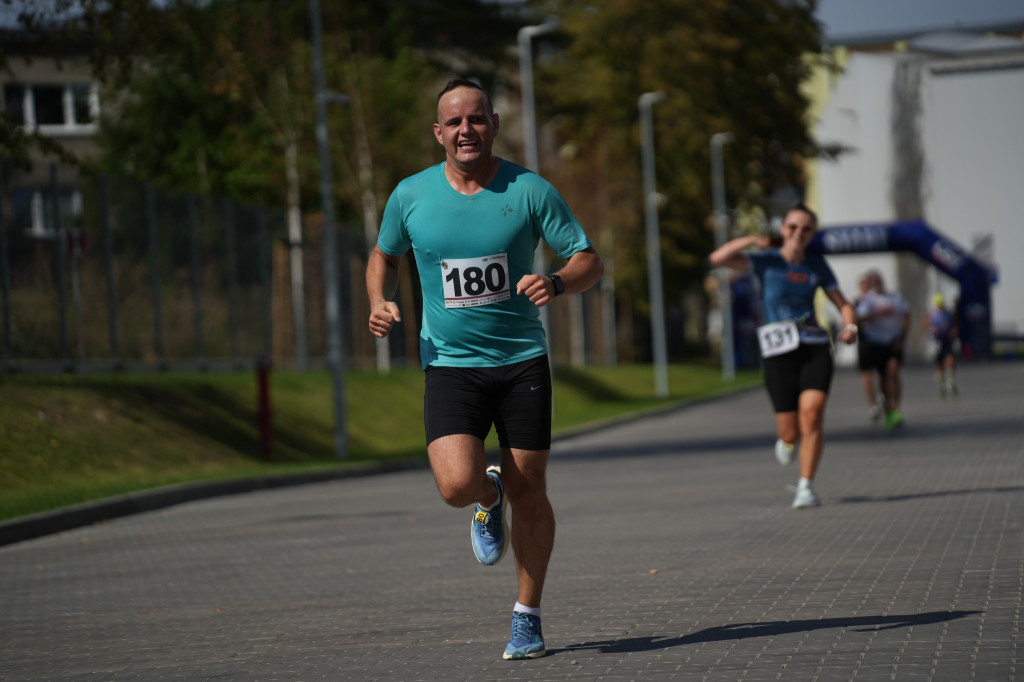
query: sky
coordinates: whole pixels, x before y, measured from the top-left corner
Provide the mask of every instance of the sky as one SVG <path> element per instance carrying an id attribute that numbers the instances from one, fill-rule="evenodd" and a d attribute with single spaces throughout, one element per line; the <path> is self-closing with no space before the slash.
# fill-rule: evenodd
<path id="1" fill-rule="evenodd" d="M 909 33 L 917 34 L 933 30 L 966 29 L 989 30 L 998 25 L 1009 23 L 1024 32 L 1024 0 L 819 0 L 818 17 L 825 27 L 826 42 L 840 42 L 876 36 L 904 38 Z M 26 0 L 0 0 L 0 25 L 12 25 L 18 10 Z M 48 6 L 54 0 L 27 0 L 38 6 Z"/>
<path id="2" fill-rule="evenodd" d="M 1010 24 L 1017 30 L 1024 31 L 1024 0 L 821 0 L 816 14 L 824 26 L 826 42 L 836 42 L 873 36 L 907 37 L 908 33 L 918 34 L 935 30 L 991 30 L 994 26 Z"/>

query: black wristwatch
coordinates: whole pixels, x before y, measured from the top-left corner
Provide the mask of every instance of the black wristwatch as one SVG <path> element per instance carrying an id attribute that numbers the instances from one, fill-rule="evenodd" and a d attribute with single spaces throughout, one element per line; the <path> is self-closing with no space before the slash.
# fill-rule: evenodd
<path id="1" fill-rule="evenodd" d="M 565 286 L 560 276 L 556 274 L 553 274 L 548 276 L 552 282 L 555 292 L 555 296 L 563 294 L 565 290 Z"/>

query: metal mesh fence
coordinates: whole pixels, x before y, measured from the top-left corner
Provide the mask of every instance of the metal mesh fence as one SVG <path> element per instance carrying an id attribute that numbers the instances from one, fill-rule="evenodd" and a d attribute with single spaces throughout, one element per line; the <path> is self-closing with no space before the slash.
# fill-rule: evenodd
<path id="1" fill-rule="evenodd" d="M 275 339 L 288 347 L 277 350 L 291 352 L 295 341 L 274 331 L 275 320 L 291 330 L 293 318 L 288 276 L 274 278 L 274 265 L 287 267 L 286 227 L 283 213 L 212 197 L 174 193 L 138 183 L 98 176 L 82 178 L 73 210 L 60 210 L 60 187 L 43 190 L 36 223 L 19 220 L 10 197 L 0 205 L 0 269 L 2 276 L 2 355 L 5 371 L 99 371 L 111 369 L 217 369 L 250 367 L 255 358 L 275 356 Z M 322 315 L 316 315 L 316 294 L 322 295 L 322 282 L 302 285 L 314 294 L 303 313 L 314 312 L 307 328 L 309 352 L 315 365 L 324 354 Z M 323 269 L 314 261 L 322 257 L 317 236 L 306 245 L 307 273 L 315 277 Z M 295 358 L 277 358 L 286 365 Z"/>
<path id="2" fill-rule="evenodd" d="M 239 370 L 269 358 L 279 368 L 315 369 L 327 366 L 327 329 L 321 219 L 315 215 L 304 220 L 301 248 L 302 278 L 296 283 L 289 239 L 284 213 L 215 197 L 176 193 L 145 184 L 102 176 L 82 176 L 72 193 L 54 183 L 19 205 L 9 189 L 0 194 L 0 359 L 4 372 L 90 372 L 120 370 Z M 419 291 L 412 258 L 404 258 L 397 297 L 406 321 L 381 349 L 365 329 L 369 313 L 364 282 L 367 249 L 361 229 L 337 225 L 340 319 L 344 366 L 377 368 L 383 350 L 390 365 L 418 365 Z M 572 358 L 584 353 L 590 361 L 604 361 L 607 355 L 600 289 L 570 304 L 551 308 L 549 341 L 554 362 L 578 363 Z"/>

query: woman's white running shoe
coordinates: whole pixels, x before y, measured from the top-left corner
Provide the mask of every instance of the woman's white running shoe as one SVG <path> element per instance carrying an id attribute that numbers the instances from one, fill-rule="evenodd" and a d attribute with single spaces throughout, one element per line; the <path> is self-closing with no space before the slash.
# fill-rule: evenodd
<path id="1" fill-rule="evenodd" d="M 792 506 L 795 509 L 820 506 L 820 500 L 812 488 L 808 486 L 806 487 L 797 487 L 796 494 Z"/>
<path id="2" fill-rule="evenodd" d="M 789 464 L 793 461 L 795 449 L 795 445 L 788 443 L 781 439 L 777 439 L 775 446 L 775 456 L 779 464 L 784 466 Z"/>

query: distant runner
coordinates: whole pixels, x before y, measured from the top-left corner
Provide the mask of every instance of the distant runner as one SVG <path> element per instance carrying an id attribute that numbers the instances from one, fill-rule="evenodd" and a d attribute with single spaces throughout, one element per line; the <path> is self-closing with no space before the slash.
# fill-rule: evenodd
<path id="1" fill-rule="evenodd" d="M 958 326 L 954 314 L 946 308 L 943 296 L 936 293 L 933 298 L 933 306 L 924 322 L 923 329 L 931 334 L 938 344 L 935 360 L 935 380 L 941 397 L 949 395 L 954 396 L 958 393 L 955 377 L 956 361 L 954 345 L 958 339 Z"/>
<path id="2" fill-rule="evenodd" d="M 859 341 L 860 351 L 859 363 L 866 392 L 870 401 L 873 397 L 872 372 L 878 372 L 882 395 L 886 431 L 891 431 L 902 424 L 901 402 L 902 396 L 902 382 L 900 373 L 904 358 L 904 345 L 911 321 L 910 305 L 898 292 L 886 292 L 881 274 L 873 269 L 866 275 L 869 291 L 859 299 L 855 308 L 860 337 Z"/>
<path id="3" fill-rule="evenodd" d="M 839 338 L 850 345 L 857 339 L 854 308 L 841 292 L 833 272 L 822 255 L 806 251 L 817 229 L 817 216 L 803 204 L 797 204 L 786 213 L 781 230 L 783 242 L 779 249 L 772 248 L 768 236 L 748 236 L 735 239 L 721 246 L 710 255 L 711 264 L 742 270 L 752 269 L 761 283 L 765 324 L 758 329 L 766 386 L 774 408 L 778 435 L 775 450 L 776 459 L 783 465 L 791 463 L 796 442 L 800 443 L 800 476 L 792 506 L 796 509 L 821 505 L 812 484 L 823 454 L 824 443 L 823 426 L 825 409 L 834 367 L 832 350 L 827 332 L 817 324 L 814 308 L 815 293 L 819 286 L 839 309 L 845 325 Z"/>

